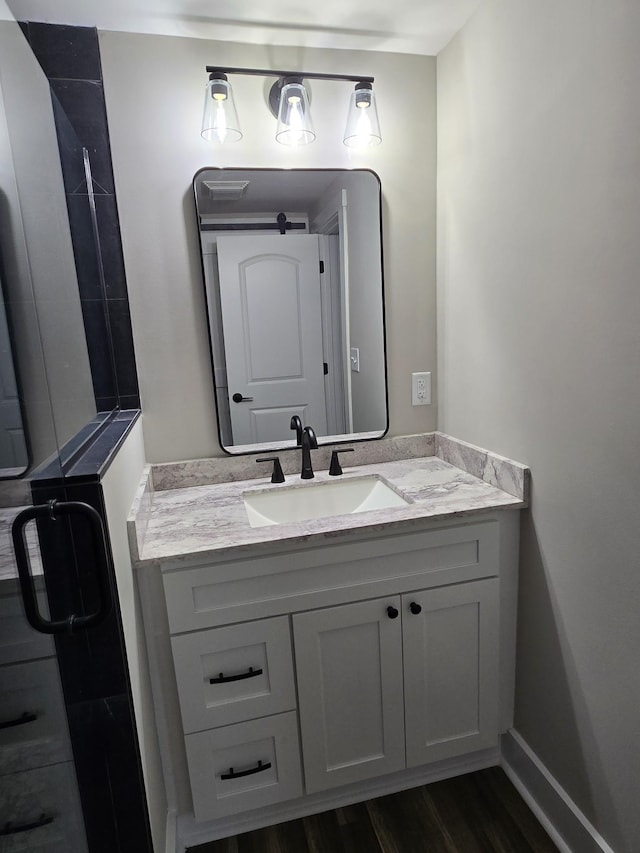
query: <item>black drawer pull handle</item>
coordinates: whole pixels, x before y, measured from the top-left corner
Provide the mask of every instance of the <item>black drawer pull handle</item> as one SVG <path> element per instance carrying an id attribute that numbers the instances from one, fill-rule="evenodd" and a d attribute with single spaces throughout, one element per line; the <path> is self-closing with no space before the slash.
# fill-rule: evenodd
<path id="1" fill-rule="evenodd" d="M 419 614 L 422 610 L 422 606 L 416 602 L 411 602 L 409 607 L 412 614 L 415 615 Z"/>
<path id="2" fill-rule="evenodd" d="M 38 720 L 37 719 L 37 715 L 32 713 L 27 712 L 23 712 L 23 714 L 18 718 L 11 720 L 0 722 L 0 730 L 21 725 Z"/>
<path id="3" fill-rule="evenodd" d="M 209 684 L 216 684 L 227 683 L 246 679 L 258 676 L 263 673 L 263 668 L 254 669 L 250 666 L 247 672 L 234 675 L 226 676 L 221 672 L 218 677 L 209 679 Z"/>
<path id="4" fill-rule="evenodd" d="M 221 780 L 229 780 L 244 777 L 265 771 L 271 768 L 271 762 L 264 763 L 259 759 L 257 766 L 244 771 L 234 772 L 233 767 L 230 767 L 228 773 L 220 775 Z"/>
<path id="5" fill-rule="evenodd" d="M 391 605 L 387 607 L 387 614 L 390 619 L 394 619 L 398 617 L 399 613 L 398 609 Z"/>
<path id="6" fill-rule="evenodd" d="M 41 814 L 39 818 L 32 822 L 25 824 L 14 825 L 10 822 L 5 823 L 3 828 L 0 828 L 0 836 L 9 836 L 36 829 L 47 825 L 53 823 L 55 817 Z"/>

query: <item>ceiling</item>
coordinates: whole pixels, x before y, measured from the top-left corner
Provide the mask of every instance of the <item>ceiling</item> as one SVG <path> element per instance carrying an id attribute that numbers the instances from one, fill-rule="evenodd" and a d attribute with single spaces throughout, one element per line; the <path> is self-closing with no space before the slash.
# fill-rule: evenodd
<path id="1" fill-rule="evenodd" d="M 16 19 L 95 27 L 99 29 L 230 40 L 249 43 L 320 47 L 436 55 L 465 23 L 479 4 L 480 0 L 320 0 L 241 0 L 96 0 L 7 0 L 7 4 Z"/>
<path id="2" fill-rule="evenodd" d="M 309 214 L 323 196 L 342 175 L 342 170 L 322 169 L 243 169 L 223 170 L 211 168 L 200 172 L 196 175 L 197 199 L 198 212 L 202 215 L 234 216 L 245 213 L 257 214 L 265 211 L 282 210 L 292 214 Z M 352 173 L 362 192 L 368 194 L 372 204 L 378 204 L 379 184 L 377 178 L 369 170 L 357 170 Z M 219 194 L 220 187 L 235 181 L 246 182 L 241 198 L 230 200 Z"/>

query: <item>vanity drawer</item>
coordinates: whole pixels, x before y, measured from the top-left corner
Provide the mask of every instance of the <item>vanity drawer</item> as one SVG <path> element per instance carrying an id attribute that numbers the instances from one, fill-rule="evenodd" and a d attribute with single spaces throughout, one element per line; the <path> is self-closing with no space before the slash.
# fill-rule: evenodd
<path id="1" fill-rule="evenodd" d="M 40 660 L 8 665 L 0 667 L 0 775 L 70 760 L 71 752 L 66 733 L 67 726 L 63 699 L 55 657 Z"/>
<path id="2" fill-rule="evenodd" d="M 0 850 L 5 853 L 86 853 L 86 844 L 79 799 L 72 762 L 65 762 L 47 767 L 0 776 L 0 803 L 2 807 L 1 823 L 3 831 L 7 829 L 6 824 L 11 823 L 7 834 L 0 836 Z"/>
<path id="3" fill-rule="evenodd" d="M 302 785 L 296 713 L 288 712 L 283 714 L 189 735 L 185 739 L 196 821 L 206 821 L 302 796 Z"/>
<path id="4" fill-rule="evenodd" d="M 171 641 L 184 731 L 188 733 L 261 717 L 296 708 L 289 617 L 280 617 L 262 620 L 173 637 Z"/>

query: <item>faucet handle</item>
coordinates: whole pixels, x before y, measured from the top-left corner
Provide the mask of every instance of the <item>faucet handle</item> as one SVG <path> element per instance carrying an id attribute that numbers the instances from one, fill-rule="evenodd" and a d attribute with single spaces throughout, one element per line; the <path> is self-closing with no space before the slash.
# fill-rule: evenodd
<path id="1" fill-rule="evenodd" d="M 268 457 L 266 458 L 255 459 L 257 463 L 269 462 L 273 462 L 273 469 L 271 479 L 271 483 L 281 483 L 285 482 L 285 478 L 282 469 L 279 457 Z"/>
<path id="2" fill-rule="evenodd" d="M 337 449 L 332 451 L 329 473 L 330 476 L 335 476 L 342 475 L 343 471 L 339 461 L 338 454 L 343 453 L 352 452 L 355 450 L 352 448 L 347 448 L 343 449 Z"/>

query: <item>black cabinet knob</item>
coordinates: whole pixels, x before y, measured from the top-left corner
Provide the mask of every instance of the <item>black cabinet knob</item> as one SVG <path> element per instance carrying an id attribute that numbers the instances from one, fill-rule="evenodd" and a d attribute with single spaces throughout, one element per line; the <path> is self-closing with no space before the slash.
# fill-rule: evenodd
<path id="1" fill-rule="evenodd" d="M 388 616 L 390 619 L 394 619 L 398 617 L 399 613 L 398 609 L 391 605 L 387 607 L 387 612 Z"/>
<path id="2" fill-rule="evenodd" d="M 409 606 L 411 613 L 415 615 L 421 613 L 422 609 L 421 605 L 416 602 L 411 602 Z"/>

